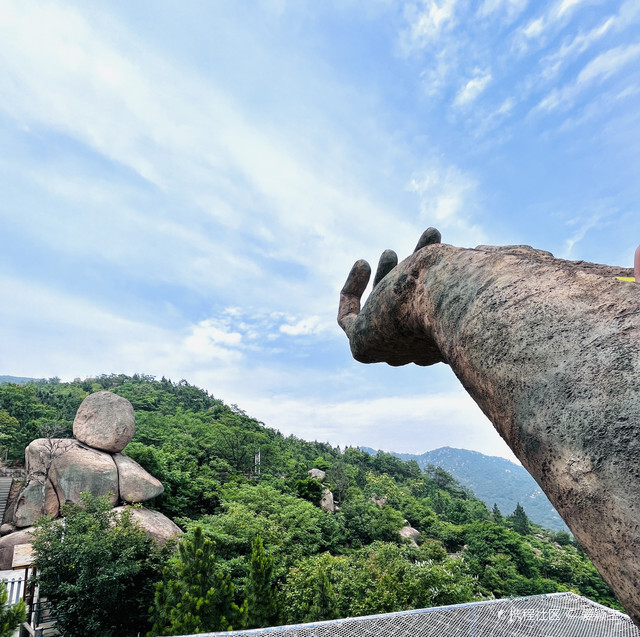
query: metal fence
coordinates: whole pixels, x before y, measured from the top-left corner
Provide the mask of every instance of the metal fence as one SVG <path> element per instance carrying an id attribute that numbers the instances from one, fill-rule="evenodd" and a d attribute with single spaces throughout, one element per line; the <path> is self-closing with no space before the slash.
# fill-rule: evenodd
<path id="1" fill-rule="evenodd" d="M 640 637 L 640 631 L 626 615 L 572 593 L 557 593 L 521 598 L 496 600 L 417 610 L 365 617 L 351 618 L 307 624 L 220 633 L 203 633 L 200 637 L 365 637 Z"/>

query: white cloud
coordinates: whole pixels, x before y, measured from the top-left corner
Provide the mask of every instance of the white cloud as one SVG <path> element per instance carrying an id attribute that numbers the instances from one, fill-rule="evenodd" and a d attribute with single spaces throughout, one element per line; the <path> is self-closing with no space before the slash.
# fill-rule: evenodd
<path id="1" fill-rule="evenodd" d="M 367 446 L 388 451 L 418 453 L 444 446 L 462 447 L 479 451 L 488 455 L 497 455 L 517 461 L 506 444 L 470 397 L 462 389 L 428 396 L 387 397 L 339 402 L 303 400 L 275 394 L 266 399 L 248 399 L 242 403 L 244 408 L 253 415 L 258 414 L 267 425 L 278 429 L 285 435 L 294 434 L 308 440 L 316 440 L 342 446 Z M 391 429 L 388 423 L 396 423 Z"/>
<path id="2" fill-rule="evenodd" d="M 443 30 L 452 26 L 455 21 L 455 10 L 458 0 L 421 0 L 419 4 L 411 3 L 405 6 L 405 16 L 409 24 L 408 30 L 404 34 L 403 42 L 406 49 L 410 52 L 424 47 L 439 38 Z"/>
<path id="3" fill-rule="evenodd" d="M 567 108 L 574 102 L 578 95 L 593 84 L 602 82 L 621 71 L 628 65 L 640 57 L 640 44 L 622 45 L 609 50 L 597 56 L 585 65 L 574 82 L 561 88 L 554 89 L 540 101 L 534 110 L 539 110 L 549 112 L 562 107 Z"/>
<path id="4" fill-rule="evenodd" d="M 476 100 L 479 95 L 484 91 L 491 81 L 492 77 L 491 73 L 480 74 L 470 80 L 460 89 L 455 98 L 453 104 L 456 107 L 462 107 L 467 105 Z"/>
<path id="5" fill-rule="evenodd" d="M 210 360 L 212 363 L 221 359 L 228 363 L 240 361 L 241 355 L 235 348 L 242 344 L 242 335 L 238 332 L 230 331 L 229 326 L 219 319 L 206 319 L 191 327 L 190 333 L 184 340 L 186 351 L 191 355 Z"/>
<path id="6" fill-rule="evenodd" d="M 442 241 L 458 245 L 474 246 L 484 242 L 484 233 L 472 220 L 472 215 L 475 208 L 476 191 L 477 187 L 474 180 L 454 167 L 445 168 L 435 167 L 416 173 L 409 185 L 409 189 L 419 195 L 421 216 L 424 225 L 437 225 L 440 231 L 445 233 Z"/>
<path id="7" fill-rule="evenodd" d="M 312 316 L 303 318 L 292 324 L 284 324 L 279 327 L 281 332 L 290 336 L 298 336 L 314 334 L 322 331 L 327 328 L 322 322 L 320 316 Z"/>
<path id="8" fill-rule="evenodd" d="M 483 17 L 498 13 L 505 13 L 509 22 L 512 20 L 524 10 L 529 0 L 485 0 L 479 10 L 479 15 Z"/>
<path id="9" fill-rule="evenodd" d="M 563 66 L 596 43 L 616 25 L 617 20 L 613 17 L 609 17 L 603 23 L 586 33 L 580 33 L 567 43 L 563 43 L 559 50 L 547 56 L 540 61 L 543 66 L 542 76 L 546 81 L 551 80 L 557 75 Z"/>
<path id="10" fill-rule="evenodd" d="M 561 0 L 558 5 L 554 8 L 553 12 L 559 19 L 567 13 L 573 11 L 575 7 L 576 7 L 584 2 L 584 0 Z"/>
<path id="11" fill-rule="evenodd" d="M 79 141 L 91 150 L 132 170 L 160 191 L 185 198 L 185 216 L 175 223 L 144 213 L 154 233 L 164 229 L 185 246 L 204 234 L 210 238 L 221 233 L 203 226 L 202 211 L 224 232 L 226 241 L 206 239 L 181 268 L 171 268 L 176 273 L 192 270 L 198 281 L 221 273 L 220 262 L 225 263 L 224 277 L 235 277 L 237 288 L 249 275 L 266 281 L 258 290 L 277 288 L 282 299 L 321 304 L 316 285 L 300 286 L 291 279 L 276 286 L 264 264 L 278 261 L 307 269 L 313 282 L 323 281 L 322 289 L 331 293 L 325 282 L 340 279 L 352 254 L 388 235 L 388 210 L 356 184 L 345 186 L 344 167 L 356 162 L 350 156 L 340 163 L 327 162 L 321 151 L 300 137 L 262 121 L 260 110 L 247 117 L 242 106 L 212 79 L 180 67 L 147 47 L 121 26 L 110 21 L 104 29 L 104 14 L 26 0 L 3 8 L 0 24 L 0 93 L 4 96 L 0 108 L 27 127 L 56 131 Z M 417 232 L 408 220 L 393 225 L 397 238 Z M 341 140 L 346 130 L 326 131 L 325 139 Z M 325 258 L 328 245 L 335 258 Z M 148 244 L 140 242 L 138 253 Z M 163 256 L 175 253 L 165 248 Z"/>

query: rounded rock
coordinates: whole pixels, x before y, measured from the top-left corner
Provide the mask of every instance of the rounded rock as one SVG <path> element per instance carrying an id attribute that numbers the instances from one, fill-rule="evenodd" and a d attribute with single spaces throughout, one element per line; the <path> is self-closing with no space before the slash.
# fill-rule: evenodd
<path id="1" fill-rule="evenodd" d="M 101 391 L 89 395 L 81 404 L 77 412 L 73 426 L 73 434 L 81 442 L 91 447 L 112 453 L 120 452 L 131 440 L 135 433 L 135 415 L 131 403 L 126 399 L 111 392 Z"/>

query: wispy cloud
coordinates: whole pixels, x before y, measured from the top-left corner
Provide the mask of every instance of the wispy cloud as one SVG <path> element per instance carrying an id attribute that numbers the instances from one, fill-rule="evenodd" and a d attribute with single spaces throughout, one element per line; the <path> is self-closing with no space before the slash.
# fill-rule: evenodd
<path id="1" fill-rule="evenodd" d="M 474 200 L 477 192 L 477 185 L 474 180 L 451 165 L 445 169 L 434 167 L 416 173 L 409 184 L 409 189 L 419 196 L 421 215 L 425 225 L 437 225 L 441 231 L 446 231 L 445 242 L 459 245 L 474 246 L 484 242 L 484 231 L 473 220 L 473 212 L 476 205 Z"/>
<path id="2" fill-rule="evenodd" d="M 422 0 L 418 2 L 405 4 L 405 16 L 408 23 L 408 27 L 404 34 L 403 42 L 408 51 L 418 48 L 422 48 L 440 37 L 441 33 L 455 24 L 455 11 L 458 0 Z"/>
<path id="3" fill-rule="evenodd" d="M 288 396 L 276 395 L 268 400 L 249 401 L 248 412 L 257 414 L 286 435 L 293 433 L 307 439 L 316 439 L 345 447 L 354 444 L 390 451 L 419 453 L 450 444 L 450 440 L 457 438 L 464 445 L 490 455 L 498 455 L 514 460 L 514 456 L 471 398 L 461 390 L 419 397 L 400 397 L 338 402 L 322 401 L 303 402 Z M 387 423 L 399 421 L 403 424 L 394 428 L 393 436 L 389 435 Z M 446 421 L 446 428 L 441 424 Z"/>
<path id="4" fill-rule="evenodd" d="M 454 100 L 453 105 L 456 107 L 463 107 L 468 105 L 477 99 L 482 92 L 487 88 L 492 79 L 491 73 L 486 72 L 484 73 L 479 73 L 465 84 L 458 92 Z"/>
<path id="5" fill-rule="evenodd" d="M 600 83 L 620 72 L 628 65 L 640 57 L 640 43 L 631 45 L 623 45 L 610 49 L 594 58 L 584 66 L 572 83 L 561 88 L 554 89 L 536 105 L 536 110 L 548 112 L 562 108 L 569 108 L 579 94 L 594 84 Z"/>

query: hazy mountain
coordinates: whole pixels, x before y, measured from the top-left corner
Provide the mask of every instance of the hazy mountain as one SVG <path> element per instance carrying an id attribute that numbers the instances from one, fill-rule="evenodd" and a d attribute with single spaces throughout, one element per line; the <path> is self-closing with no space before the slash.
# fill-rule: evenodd
<path id="1" fill-rule="evenodd" d="M 21 385 L 30 382 L 38 380 L 39 379 L 24 377 L 19 377 L 7 375 L 0 375 L 0 384 L 7 383 L 19 384 Z"/>
<path id="2" fill-rule="evenodd" d="M 391 452 L 395 456 L 406 461 L 415 460 L 423 470 L 429 464 L 439 466 L 450 473 L 463 485 L 469 488 L 491 508 L 496 504 L 504 515 L 511 514 L 519 501 L 532 521 L 546 528 L 554 530 L 568 530 L 551 503 L 535 481 L 523 467 L 501 457 L 487 456 L 478 452 L 448 447 L 443 447 L 420 455 Z M 376 450 L 366 447 L 360 447 L 363 451 L 375 455 Z"/>

